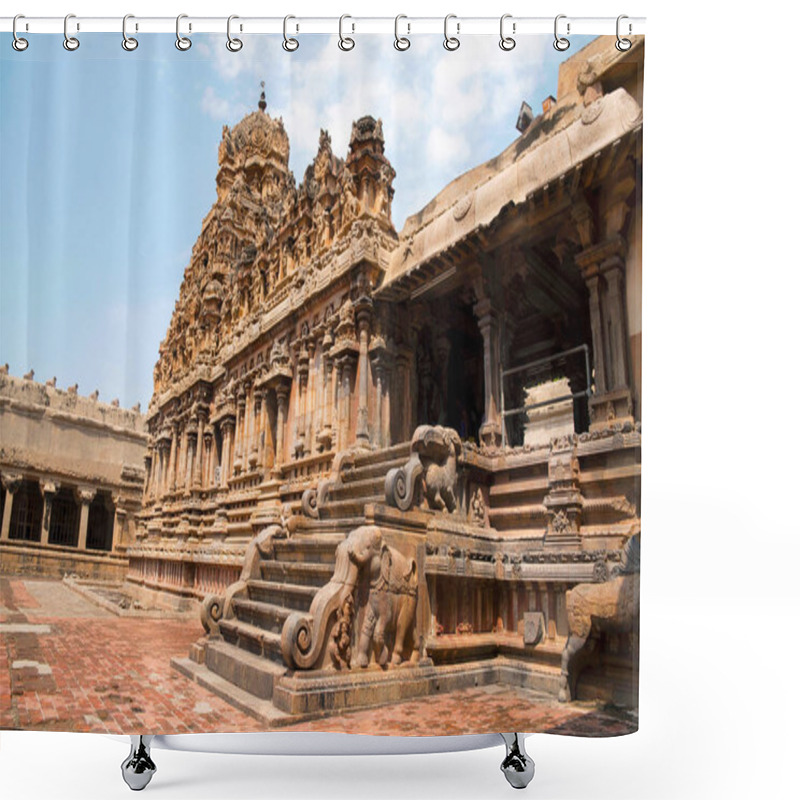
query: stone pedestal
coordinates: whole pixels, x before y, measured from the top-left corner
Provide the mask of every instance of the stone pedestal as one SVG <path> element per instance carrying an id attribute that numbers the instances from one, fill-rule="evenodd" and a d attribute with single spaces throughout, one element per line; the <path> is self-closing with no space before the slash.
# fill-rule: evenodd
<path id="1" fill-rule="evenodd" d="M 531 447 L 548 445 L 553 438 L 572 435 L 574 431 L 573 403 L 569 383 L 565 377 L 525 389 L 525 406 L 537 406 L 526 411 L 527 420 L 524 433 L 524 444 Z"/>

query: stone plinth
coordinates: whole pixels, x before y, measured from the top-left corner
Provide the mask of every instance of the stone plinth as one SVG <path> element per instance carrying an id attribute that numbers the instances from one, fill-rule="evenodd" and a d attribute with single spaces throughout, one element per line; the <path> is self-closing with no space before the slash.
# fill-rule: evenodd
<path id="1" fill-rule="evenodd" d="M 524 433 L 524 445 L 533 447 L 547 445 L 552 438 L 574 434 L 573 402 L 569 383 L 566 378 L 559 379 L 527 388 L 525 392 L 525 406 L 537 406 L 526 411 L 527 420 Z"/>

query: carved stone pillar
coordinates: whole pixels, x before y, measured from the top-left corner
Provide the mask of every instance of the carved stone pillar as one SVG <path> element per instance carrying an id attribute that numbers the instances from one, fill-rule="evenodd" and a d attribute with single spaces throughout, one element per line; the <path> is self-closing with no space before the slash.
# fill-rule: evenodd
<path id="1" fill-rule="evenodd" d="M 287 414 L 289 391 L 289 386 L 286 384 L 279 384 L 276 388 L 276 442 L 273 472 L 279 474 L 280 468 L 284 459 L 285 437 L 285 431 Z"/>
<path id="2" fill-rule="evenodd" d="M 589 402 L 591 430 L 603 429 L 614 423 L 633 421 L 632 393 L 629 384 L 627 319 L 624 295 L 624 259 L 626 248 L 624 239 L 617 235 L 584 250 L 576 258 L 590 293 L 589 305 L 594 363 L 594 376 L 595 392 Z"/>
<path id="3" fill-rule="evenodd" d="M 80 514 L 78 544 L 77 546 L 79 550 L 86 550 L 87 542 L 88 521 L 90 505 L 96 494 L 96 489 L 86 488 L 81 488 L 77 490 L 78 499 L 81 505 Z"/>
<path id="4" fill-rule="evenodd" d="M 230 475 L 231 463 L 231 455 L 233 432 L 236 426 L 235 419 L 229 416 L 222 420 L 221 425 L 223 436 L 221 467 L 221 488 L 227 488 Z"/>
<path id="5" fill-rule="evenodd" d="M 186 421 L 181 422 L 181 430 L 177 468 L 176 483 L 176 490 L 184 490 L 188 488 L 187 475 L 188 447 L 189 430 Z"/>
<path id="6" fill-rule="evenodd" d="M 267 398 L 265 390 L 260 389 L 254 394 L 255 406 L 255 410 L 258 420 L 255 441 L 255 448 L 256 462 L 262 470 L 266 470 L 268 465 L 267 450 L 268 441 L 267 428 Z"/>
<path id="7" fill-rule="evenodd" d="M 121 497 L 118 495 L 112 498 L 114 505 L 114 518 L 112 542 L 112 552 L 116 552 L 121 544 L 124 537 L 124 533 L 127 517 L 127 511 L 121 507 Z"/>
<path id="8" fill-rule="evenodd" d="M 246 446 L 245 436 L 246 418 L 246 397 L 243 391 L 239 393 L 237 400 L 237 411 L 236 422 L 234 432 L 234 448 L 233 475 L 238 473 L 243 469 L 246 453 L 242 453 Z"/>
<path id="9" fill-rule="evenodd" d="M 193 490 L 200 490 L 204 484 L 204 474 L 206 446 L 206 434 L 205 429 L 206 413 L 204 409 L 198 410 L 197 421 L 197 451 L 195 457 L 193 472 L 191 481 Z"/>
<path id="10" fill-rule="evenodd" d="M 339 408 L 340 416 L 339 423 L 340 423 L 339 446 L 341 450 L 349 444 L 350 436 L 351 401 L 352 393 L 352 386 L 355 363 L 352 355 L 347 354 L 341 357 L 339 371 L 341 378 L 341 387 Z"/>
<path id="11" fill-rule="evenodd" d="M 59 484 L 52 480 L 40 480 L 40 490 L 44 499 L 41 527 L 40 541 L 44 544 L 49 544 L 49 537 L 52 506 L 52 502 L 55 495 L 59 489 Z"/>
<path id="12" fill-rule="evenodd" d="M 500 417 L 500 354 L 499 321 L 496 313 L 488 298 L 478 302 L 475 307 L 484 347 L 484 420 L 479 432 L 482 443 L 491 446 L 499 446 L 502 441 L 502 429 L 503 421 Z"/>
<path id="13" fill-rule="evenodd" d="M 307 401 L 307 392 L 309 368 L 309 355 L 306 348 L 302 346 L 297 361 L 297 373 L 298 385 L 296 395 L 295 424 L 294 451 L 296 459 L 302 456 L 306 449 L 305 436 L 305 421 Z"/>
<path id="14" fill-rule="evenodd" d="M 600 278 L 597 274 L 586 280 L 589 293 L 590 324 L 591 328 L 595 370 L 595 388 L 596 394 L 604 394 L 606 390 L 606 371 L 604 349 L 604 339 L 602 325 L 602 319 L 600 303 Z"/>
<path id="15" fill-rule="evenodd" d="M 583 499 L 580 489 L 580 471 L 577 453 L 577 443 L 575 435 L 565 435 L 554 439 L 551 444 L 548 466 L 548 492 L 544 499 L 544 504 L 547 509 L 548 519 L 547 530 L 544 541 L 545 547 L 556 547 L 560 549 L 580 549 L 581 539 L 579 534 Z"/>
<path id="16" fill-rule="evenodd" d="M 176 422 L 172 426 L 171 440 L 168 469 L 168 491 L 173 494 L 176 488 L 177 468 L 176 460 L 177 454 L 178 427 Z"/>
<path id="17" fill-rule="evenodd" d="M 265 405 L 260 391 L 254 390 L 252 398 L 251 428 L 249 438 L 249 453 L 247 462 L 250 469 L 255 469 L 261 460 L 261 446 L 260 446 L 262 418 L 262 409 Z"/>
<path id="18" fill-rule="evenodd" d="M 198 434 L 196 423 L 191 423 L 187 428 L 185 432 L 184 439 L 186 443 L 186 450 L 183 481 L 184 495 L 188 497 L 191 493 L 192 483 L 192 477 L 194 469 L 194 464 L 196 457 Z"/>
<path id="19" fill-rule="evenodd" d="M 322 368 L 323 372 L 323 415 L 321 428 L 318 435 L 318 441 L 321 452 L 331 448 L 333 436 L 332 428 L 333 398 L 334 361 L 330 352 L 332 337 L 327 330 L 322 342 L 323 362 Z"/>
<path id="20" fill-rule="evenodd" d="M 364 308 L 358 311 L 357 319 L 359 334 L 359 385 L 356 430 L 356 443 L 361 446 L 369 446 L 368 407 L 368 348 L 370 317 L 369 309 Z"/>
<path id="21" fill-rule="evenodd" d="M 309 363 L 307 377 L 304 418 L 303 455 L 307 456 L 312 452 L 315 430 L 315 420 L 318 409 L 316 394 L 318 379 L 318 375 L 315 366 L 316 343 L 313 339 L 309 341 L 308 350 Z"/>
<path id="22" fill-rule="evenodd" d="M 0 540 L 5 541 L 9 540 L 10 524 L 14 497 L 22 482 L 22 476 L 14 473 L 7 473 L 2 475 L 2 487 L 5 494 L 2 521 L 2 525 L 0 528 Z"/>
<path id="23" fill-rule="evenodd" d="M 203 451 L 203 462 L 201 466 L 202 471 L 200 481 L 200 486 L 201 490 L 211 487 L 213 482 L 211 474 L 211 467 L 214 450 L 214 433 L 210 430 L 204 430 L 203 440 L 204 444 Z"/>

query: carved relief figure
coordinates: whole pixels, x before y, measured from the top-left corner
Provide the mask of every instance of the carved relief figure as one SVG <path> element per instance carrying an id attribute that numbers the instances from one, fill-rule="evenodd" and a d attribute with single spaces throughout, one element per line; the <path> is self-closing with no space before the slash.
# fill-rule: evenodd
<path id="1" fill-rule="evenodd" d="M 352 557 L 363 566 L 369 578 L 369 597 L 358 643 L 356 665 L 362 668 L 368 667 L 371 650 L 374 654 L 375 662 L 384 667 L 389 661 L 388 639 L 393 633 L 394 641 L 390 662 L 394 665 L 402 663 L 413 627 L 416 609 L 417 587 L 417 569 L 415 561 L 406 557 L 383 541 L 379 528 L 375 526 L 365 526 L 357 530 L 363 532 L 360 542 L 361 548 L 354 548 Z"/>
<path id="2" fill-rule="evenodd" d="M 368 596 L 356 647 L 356 664 L 364 668 L 368 665 L 371 651 L 375 653 L 377 663 L 383 666 L 389 662 L 389 648 L 391 644 L 391 663 L 395 665 L 411 657 L 417 595 L 417 563 L 385 543 L 378 526 L 364 525 L 355 529 L 337 546 L 334 573 L 331 581 L 320 589 L 314 597 L 308 614 L 294 612 L 287 618 L 282 630 L 281 647 L 285 663 L 292 669 L 315 669 L 323 666 L 327 653 L 334 666 L 345 661 L 340 647 L 346 625 L 348 597 Z M 334 632 L 340 639 L 335 645 L 337 656 L 333 659 L 331 648 Z"/>

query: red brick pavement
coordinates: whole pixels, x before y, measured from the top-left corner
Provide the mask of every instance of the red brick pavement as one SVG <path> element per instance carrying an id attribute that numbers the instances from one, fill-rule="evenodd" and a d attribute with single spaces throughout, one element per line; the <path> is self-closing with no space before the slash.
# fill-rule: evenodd
<path id="1" fill-rule="evenodd" d="M 0 728 L 128 733 L 253 732 L 265 730 L 265 725 L 237 710 L 170 668 L 170 658 L 187 655 L 190 645 L 204 633 L 198 620 L 115 617 L 80 597 L 58 582 L 11 580 L 0 578 L 0 623 L 49 626 L 49 632 L 11 632 L 0 630 Z M 490 686 L 464 690 L 376 709 L 357 711 L 286 727 L 280 730 L 306 730 L 395 735 L 443 735 L 500 730 L 546 731 L 577 735 L 601 736 L 624 734 L 636 729 L 636 723 L 587 704 L 562 705 L 538 693 L 508 687 Z"/>

